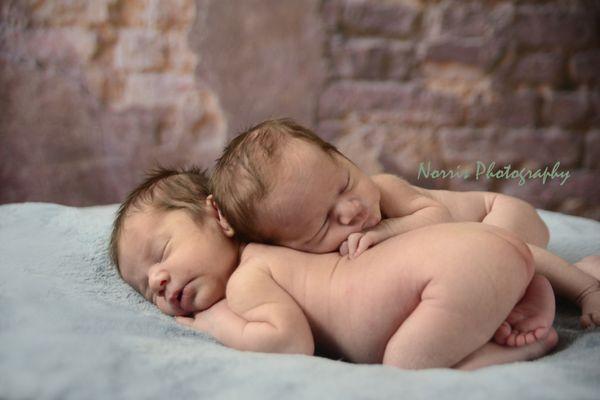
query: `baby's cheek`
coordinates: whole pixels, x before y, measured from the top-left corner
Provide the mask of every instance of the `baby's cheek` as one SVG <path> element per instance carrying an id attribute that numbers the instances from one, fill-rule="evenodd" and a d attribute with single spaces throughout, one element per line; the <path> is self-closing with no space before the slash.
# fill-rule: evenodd
<path id="1" fill-rule="evenodd" d="M 197 309 L 204 310 L 210 307 L 215 303 L 225 297 L 225 290 L 222 284 L 220 284 L 214 281 L 210 281 L 203 284 L 199 289 L 196 295 L 194 304 Z"/>

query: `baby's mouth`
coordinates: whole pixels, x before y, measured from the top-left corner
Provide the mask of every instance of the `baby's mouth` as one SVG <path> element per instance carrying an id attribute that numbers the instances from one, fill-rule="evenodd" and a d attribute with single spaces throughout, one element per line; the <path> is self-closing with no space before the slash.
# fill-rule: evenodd
<path id="1" fill-rule="evenodd" d="M 179 294 L 178 299 L 179 305 L 181 309 L 187 312 L 192 312 L 196 311 L 196 306 L 195 308 L 194 302 L 196 295 L 196 288 L 191 284 L 192 280 L 183 287 Z"/>

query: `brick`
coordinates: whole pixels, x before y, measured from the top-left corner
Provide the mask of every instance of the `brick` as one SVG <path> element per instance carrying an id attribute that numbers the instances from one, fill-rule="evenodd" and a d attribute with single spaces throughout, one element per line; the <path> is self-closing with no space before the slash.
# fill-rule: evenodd
<path id="1" fill-rule="evenodd" d="M 596 128 L 600 128 L 600 90 L 596 90 L 591 92 L 589 96 L 590 107 L 590 111 L 591 117 L 589 122 L 590 126 Z"/>
<path id="2" fill-rule="evenodd" d="M 355 120 L 351 121 L 345 120 L 345 125 L 344 134 L 335 141 L 335 144 L 340 151 L 349 158 L 367 174 L 371 175 L 381 173 L 382 169 L 378 159 L 379 154 L 385 138 L 385 126 L 381 125 L 376 126 Z"/>
<path id="3" fill-rule="evenodd" d="M 394 3 L 374 2 L 363 0 L 347 0 L 342 15 L 341 26 L 343 30 L 353 34 L 381 35 L 395 37 L 405 37 L 411 34 L 416 28 L 420 14 L 420 10 L 405 4 Z"/>
<path id="4" fill-rule="evenodd" d="M 519 185 L 519 180 L 513 180 L 497 181 L 497 191 L 501 193 L 521 199 L 529 203 L 536 208 L 552 210 L 551 209 L 556 208 L 559 203 L 557 198 L 557 193 L 564 190 L 564 185 L 568 185 L 569 181 L 568 179 L 563 186 L 559 186 L 562 179 L 557 178 L 552 180 L 548 179 L 544 185 L 540 179 L 528 180 L 523 185 Z M 561 168 L 561 171 L 565 170 Z"/>
<path id="5" fill-rule="evenodd" d="M 115 158 L 135 158 L 140 150 L 160 145 L 160 129 L 162 124 L 167 120 L 169 111 L 165 108 L 158 107 L 146 109 L 138 107 L 132 107 L 125 111 L 109 113 L 103 116 L 100 120 L 104 134 L 104 147 L 105 151 Z"/>
<path id="6" fill-rule="evenodd" d="M 113 0 L 99 0 L 95 1 L 83 0 L 48 0 L 40 2 L 37 6 L 32 8 L 32 20 L 36 25 L 53 26 L 84 26 L 97 25 L 106 22 L 109 17 L 109 5 Z"/>
<path id="7" fill-rule="evenodd" d="M 167 44 L 164 36 L 155 30 L 131 28 L 121 30 L 114 51 L 114 67 L 128 71 L 155 71 L 160 69 L 165 65 L 167 56 Z"/>
<path id="8" fill-rule="evenodd" d="M 343 7 L 342 0 L 324 0 L 322 7 L 321 12 L 324 24 L 327 30 L 332 33 L 338 29 L 342 11 Z"/>
<path id="9" fill-rule="evenodd" d="M 581 135 L 575 135 L 568 131 L 558 128 L 552 127 L 543 129 L 515 129 L 502 134 L 498 142 L 499 147 L 508 150 L 515 151 L 518 156 L 517 161 L 526 162 L 535 167 L 554 164 L 556 161 L 560 161 L 562 167 L 571 167 L 577 164 L 581 157 L 582 139 Z"/>
<path id="10" fill-rule="evenodd" d="M 331 42 L 331 49 L 334 77 L 339 78 L 372 79 L 403 79 L 408 73 L 414 62 L 412 52 L 412 47 L 409 43 L 379 39 L 367 39 L 363 38 L 344 40 L 336 36 Z"/>
<path id="11" fill-rule="evenodd" d="M 321 96 L 319 109 L 321 118 L 338 118 L 354 113 L 366 113 L 385 112 L 389 114 L 390 118 L 409 124 L 437 126 L 458 124 L 463 119 L 463 110 L 457 98 L 439 93 L 428 91 L 413 85 L 385 82 L 346 82 L 342 81 L 329 86 Z"/>
<path id="12" fill-rule="evenodd" d="M 424 59 L 429 62 L 453 62 L 475 66 L 485 69 L 489 69 L 499 58 L 502 54 L 503 48 L 500 42 L 478 38 L 470 39 L 459 39 L 446 37 L 429 44 L 426 48 Z"/>
<path id="13" fill-rule="evenodd" d="M 169 31 L 166 35 L 168 66 L 167 68 L 180 72 L 187 72 L 192 73 L 194 72 L 198 62 L 198 56 L 190 49 L 188 42 L 188 33 L 179 31 Z"/>
<path id="14" fill-rule="evenodd" d="M 439 134 L 442 155 L 446 163 L 454 164 L 463 163 L 473 163 L 480 161 L 486 163 L 493 161 L 498 165 L 516 164 L 527 161 L 532 167 L 551 164 L 559 160 L 563 166 L 568 167 L 574 165 L 580 158 L 580 152 L 581 138 L 568 132 L 557 129 L 538 130 L 522 129 L 515 129 L 507 131 L 497 128 L 443 128 Z"/>
<path id="15" fill-rule="evenodd" d="M 514 81 L 536 85 L 550 85 L 554 86 L 559 85 L 564 81 L 564 60 L 561 54 L 552 52 L 548 53 L 539 52 L 527 55 L 520 59 L 515 67 L 512 77 Z"/>
<path id="16" fill-rule="evenodd" d="M 564 180 L 558 177 L 552 180 L 548 179 L 544 185 L 539 179 L 527 181 L 524 185 L 520 186 L 514 180 L 501 182 L 501 192 L 524 199 L 539 208 L 556 210 L 557 211 L 584 214 L 586 209 L 594 210 L 594 206 L 600 205 L 600 185 L 597 176 L 593 171 L 585 170 L 569 169 L 565 168 L 561 165 L 558 170 L 564 173 L 568 171 L 570 175 L 561 187 L 560 183 Z"/>
<path id="17" fill-rule="evenodd" d="M 95 52 L 97 47 L 97 38 L 95 32 L 77 27 L 70 28 L 34 29 L 23 33 L 24 41 L 22 50 L 26 53 L 28 57 L 33 58 L 40 63 L 60 63 L 71 64 L 85 63 L 89 61 Z"/>
<path id="18" fill-rule="evenodd" d="M 579 125 L 585 120 L 588 110 L 588 104 L 586 92 L 549 92 L 543 108 L 543 119 L 545 124 L 552 125 L 557 125 L 563 127 L 571 127 Z"/>
<path id="19" fill-rule="evenodd" d="M 155 18 L 152 17 L 153 12 L 156 7 L 156 0 L 126 0 L 120 4 L 116 11 L 115 17 L 119 24 L 131 27 L 144 27 L 149 28 L 155 26 Z"/>
<path id="20" fill-rule="evenodd" d="M 131 74 L 126 79 L 123 95 L 120 102 L 114 104 L 118 108 L 136 106 L 148 107 L 165 106 L 176 104 L 184 93 L 195 89 L 195 85 L 193 76 L 185 75 L 163 74 L 151 73 L 142 73 L 138 74 Z"/>
<path id="21" fill-rule="evenodd" d="M 415 65 L 414 45 L 411 43 L 395 41 L 390 41 L 388 49 L 389 49 L 388 56 L 387 76 L 389 79 L 402 80 L 408 78 L 411 71 Z"/>
<path id="22" fill-rule="evenodd" d="M 194 0 L 172 0 L 168 1 L 158 0 L 124 0 L 118 11 L 118 18 L 120 23 L 130 27 L 151 28 L 158 28 L 164 30 L 174 27 L 183 29 L 190 26 L 195 19 L 196 11 Z"/>
<path id="23" fill-rule="evenodd" d="M 154 11 L 156 18 L 156 23 L 159 28 L 165 30 L 172 28 L 187 30 L 188 27 L 195 21 L 196 15 L 196 7 L 195 0 L 178 0 L 160 1 L 160 0 L 156 2 L 156 10 Z"/>
<path id="24" fill-rule="evenodd" d="M 422 187 L 441 189 L 447 187 L 447 183 L 440 179 L 427 179 L 422 177 L 418 181 L 419 164 L 431 161 L 431 168 L 442 168 L 443 166 L 437 154 L 436 147 L 434 129 L 430 128 L 408 128 L 402 125 L 388 124 L 386 128 L 386 138 L 381 148 L 378 159 L 385 172 L 393 173 L 401 176 L 413 183 Z"/>
<path id="25" fill-rule="evenodd" d="M 490 6 L 484 2 L 474 1 L 461 1 L 459 5 L 457 2 L 446 2 L 441 4 L 441 9 L 440 30 L 443 35 L 448 34 L 457 37 L 483 37 L 492 34 L 496 34 L 509 26 L 514 15 L 515 9 L 514 5 L 509 3 L 501 3 Z"/>
<path id="26" fill-rule="evenodd" d="M 566 49 L 581 48 L 593 44 L 598 38 L 597 34 L 598 26 L 598 9 L 591 8 L 556 6 L 550 5 L 526 5 L 518 7 L 516 18 L 513 28 L 515 37 L 520 46 L 529 48 L 552 47 L 558 46 Z"/>
<path id="27" fill-rule="evenodd" d="M 590 169 L 596 170 L 600 170 L 600 129 L 595 129 L 586 133 L 585 138 L 583 166 Z"/>
<path id="28" fill-rule="evenodd" d="M 387 44 L 385 40 L 379 39 L 351 39 L 345 42 L 338 39 L 333 40 L 331 46 L 333 67 L 336 72 L 334 76 L 344 78 L 383 79 L 386 77 L 387 59 Z"/>
<path id="29" fill-rule="evenodd" d="M 333 84 L 326 88 L 320 99 L 319 111 L 321 118 L 331 118 L 342 117 L 353 112 L 362 112 L 374 110 L 392 110 L 400 106 L 401 104 L 410 102 L 411 97 L 415 95 L 416 87 L 413 85 L 405 85 L 387 82 L 359 82 L 341 81 Z"/>
<path id="30" fill-rule="evenodd" d="M 578 83 L 591 84 L 600 82 L 600 50 L 598 49 L 591 50 L 580 52 L 573 55 L 569 62 L 569 72 L 572 79 Z"/>
<path id="31" fill-rule="evenodd" d="M 490 96 L 476 96 L 470 99 L 469 105 L 467 109 L 467 119 L 470 124 L 478 126 L 489 124 L 493 124 L 502 127 L 536 127 L 538 119 L 538 111 L 540 100 L 537 94 L 531 90 L 521 90 L 516 92 L 497 92 Z"/>
<path id="32" fill-rule="evenodd" d="M 497 147 L 498 136 L 500 135 L 500 131 L 495 128 L 441 128 L 438 134 L 441 155 L 446 165 L 473 164 L 477 161 L 487 162 L 494 161 L 505 163 L 516 162 L 517 156 L 513 150 L 505 154 L 499 152 L 501 149 Z"/>

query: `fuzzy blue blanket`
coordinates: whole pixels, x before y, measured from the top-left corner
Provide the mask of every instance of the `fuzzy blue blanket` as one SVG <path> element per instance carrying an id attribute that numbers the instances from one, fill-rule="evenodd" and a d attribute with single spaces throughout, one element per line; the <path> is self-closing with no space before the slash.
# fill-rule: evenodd
<path id="1" fill-rule="evenodd" d="M 438 369 L 419 371 L 405 371 L 380 365 L 356 365 L 316 357 L 247 353 L 225 348 L 204 334 L 181 327 L 171 318 L 162 314 L 121 281 L 107 260 L 107 242 L 115 206 L 74 208 L 50 204 L 27 203 L 0 206 L 0 399 L 134 399 L 151 398 L 212 399 L 383 399 L 416 398 L 439 399 L 495 399 L 528 398 L 551 399 L 600 399 L 600 330 L 582 331 L 578 325 L 578 311 L 570 305 L 559 304 L 556 325 L 561 342 L 553 353 L 536 361 L 489 367 L 473 372 Z M 552 231 L 550 249 L 572 262 L 591 253 L 600 253 L 600 223 L 550 212 L 540 212 Z"/>

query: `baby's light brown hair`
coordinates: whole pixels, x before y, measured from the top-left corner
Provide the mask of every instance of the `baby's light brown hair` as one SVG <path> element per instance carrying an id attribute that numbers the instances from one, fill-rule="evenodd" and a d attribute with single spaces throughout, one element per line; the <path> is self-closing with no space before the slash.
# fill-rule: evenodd
<path id="1" fill-rule="evenodd" d="M 222 213 L 233 228 L 237 239 L 246 242 L 274 243 L 268 232 L 261 230 L 257 213 L 260 203 L 272 190 L 274 172 L 280 167 L 285 155 L 282 150 L 285 144 L 291 139 L 298 139 L 314 145 L 328 154 L 341 153 L 331 144 L 322 139 L 309 129 L 288 118 L 266 120 L 250 128 L 233 139 L 226 147 L 222 155 L 218 160 L 211 178 L 211 185 L 215 201 Z"/>
<path id="2" fill-rule="evenodd" d="M 131 191 L 125 200 L 120 206 L 116 214 L 110 239 L 109 252 L 111 260 L 120 273 L 118 256 L 120 236 L 122 232 L 125 219 L 134 212 L 141 210 L 142 206 L 151 206 L 155 210 L 167 211 L 181 209 L 187 210 L 197 223 L 201 224 L 206 216 L 205 200 L 209 193 L 209 181 L 205 172 L 197 167 L 192 167 L 184 169 L 168 169 L 160 167 L 149 172 L 143 182 Z"/>

